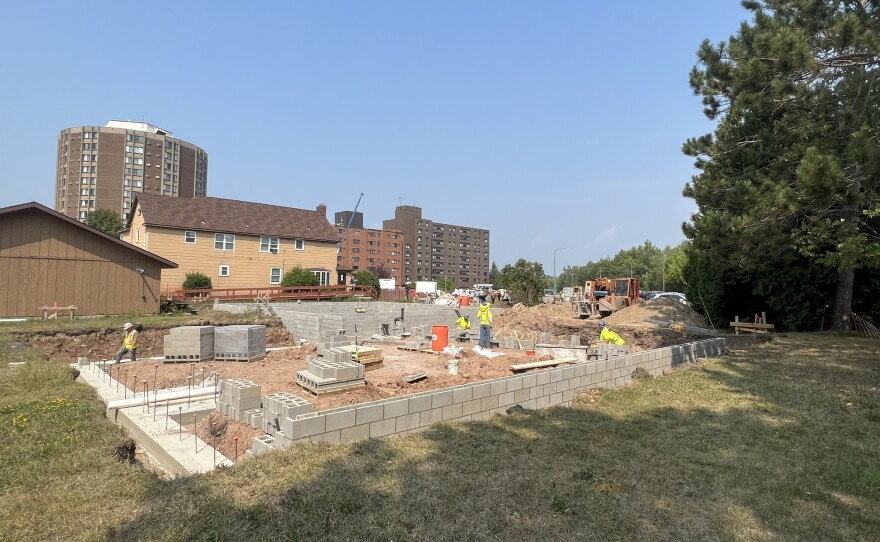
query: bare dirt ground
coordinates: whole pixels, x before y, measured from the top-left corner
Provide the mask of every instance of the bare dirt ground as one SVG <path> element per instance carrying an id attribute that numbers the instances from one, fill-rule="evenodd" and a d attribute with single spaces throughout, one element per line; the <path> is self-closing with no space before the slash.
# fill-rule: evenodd
<path id="1" fill-rule="evenodd" d="M 316 356 L 314 345 L 294 346 L 294 338 L 278 321 L 267 324 L 267 346 L 286 346 L 290 348 L 269 352 L 265 358 L 251 362 L 207 361 L 192 363 L 165 363 L 160 360 L 142 360 L 124 363 L 111 369 L 112 376 L 131 389 L 142 390 L 142 381 L 146 379 L 150 390 L 186 386 L 190 376 L 197 386 L 215 372 L 220 379 L 237 378 L 249 380 L 261 385 L 263 394 L 287 390 L 311 401 L 316 411 L 512 375 L 510 365 L 543 359 L 528 355 L 522 350 L 492 349 L 505 354 L 493 359 L 478 355 L 468 346 L 458 353 L 459 364 L 457 376 L 448 374 L 447 363 L 451 355 L 402 350 L 403 341 L 363 341 L 366 345 L 381 348 L 384 359 L 383 366 L 366 372 L 366 383 L 364 387 L 332 395 L 313 396 L 296 384 L 296 373 L 307 368 L 307 355 Z M 660 300 L 629 307 L 605 319 L 608 325 L 624 337 L 633 352 L 692 341 L 696 338 L 668 331 L 646 322 L 647 317 L 704 326 L 703 318 L 686 306 L 671 300 Z M 567 343 L 573 334 L 581 335 L 583 345 L 596 342 L 599 332 L 598 319 L 582 320 L 572 317 L 567 303 L 530 307 L 515 305 L 493 320 L 495 336 L 514 336 L 514 330 L 521 339 L 537 340 L 538 332 L 546 332 Z M 82 356 L 93 360 L 113 358 L 122 341 L 121 331 L 104 329 L 65 333 L 36 333 L 18 334 L 17 338 L 58 361 L 71 362 Z M 217 414 L 198 423 L 198 434 L 208 444 L 216 442 L 218 450 L 232 458 L 236 452 L 234 437 L 238 437 L 237 450 L 239 456 L 251 447 L 251 438 L 262 432 Z M 141 335 L 138 355 L 143 358 L 161 356 L 166 328 L 151 328 Z M 411 384 L 402 380 L 403 374 L 426 373 L 427 379 Z M 209 320 L 192 320 L 186 325 L 210 325 Z"/>

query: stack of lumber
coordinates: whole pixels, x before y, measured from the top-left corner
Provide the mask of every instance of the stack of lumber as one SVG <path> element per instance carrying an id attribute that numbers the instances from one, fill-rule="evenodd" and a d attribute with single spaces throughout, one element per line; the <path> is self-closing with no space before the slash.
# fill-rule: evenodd
<path id="1" fill-rule="evenodd" d="M 852 314 L 853 326 L 853 330 L 857 332 L 861 336 L 880 339 L 880 330 L 869 322 L 861 318 L 855 313 Z"/>
<path id="2" fill-rule="evenodd" d="M 350 359 L 360 363 L 367 370 L 378 368 L 383 366 L 384 358 L 381 349 L 367 346 L 346 345 L 333 348 L 338 351 L 344 351 L 350 353 Z"/>

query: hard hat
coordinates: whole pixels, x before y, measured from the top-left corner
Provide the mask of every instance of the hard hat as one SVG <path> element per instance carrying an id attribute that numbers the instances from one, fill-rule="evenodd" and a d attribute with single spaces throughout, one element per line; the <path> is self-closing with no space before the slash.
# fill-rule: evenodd
<path id="1" fill-rule="evenodd" d="M 604 320 L 600 320 L 599 322 L 599 326 L 601 327 L 605 327 L 606 325 L 605 321 Z"/>
<path id="2" fill-rule="evenodd" d="M 128 322 L 123 325 L 124 330 L 128 330 L 129 328 L 133 327 L 133 324 L 129 322 Z"/>

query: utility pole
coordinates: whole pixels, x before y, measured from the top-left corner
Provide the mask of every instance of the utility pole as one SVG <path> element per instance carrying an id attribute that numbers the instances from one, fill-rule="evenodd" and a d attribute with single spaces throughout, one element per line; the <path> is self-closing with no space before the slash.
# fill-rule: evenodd
<path id="1" fill-rule="evenodd" d="M 558 285 L 557 283 L 558 279 L 556 273 L 556 253 L 560 250 L 566 249 L 566 247 L 555 248 L 553 254 L 553 263 L 554 285 L 554 294 L 556 294 L 558 290 Z"/>

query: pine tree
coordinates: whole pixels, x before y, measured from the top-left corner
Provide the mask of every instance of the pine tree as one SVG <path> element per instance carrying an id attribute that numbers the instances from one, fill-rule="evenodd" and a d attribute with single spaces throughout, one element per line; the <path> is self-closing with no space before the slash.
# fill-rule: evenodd
<path id="1" fill-rule="evenodd" d="M 719 122 L 714 133 L 686 141 L 683 151 L 694 158 L 699 172 L 683 192 L 697 202 L 698 210 L 683 230 L 692 243 L 685 272 L 695 285 L 702 286 L 714 310 L 723 312 L 727 297 L 736 285 L 750 284 L 771 293 L 780 310 L 796 311 L 799 296 L 795 290 L 819 284 L 818 298 L 822 300 L 822 281 L 834 292 L 833 328 L 849 330 L 856 269 L 876 274 L 880 261 L 877 239 L 880 220 L 865 211 L 878 208 L 880 171 L 880 81 L 877 74 L 880 67 L 880 4 L 865 1 L 801 0 L 743 1 L 743 5 L 754 15 L 729 41 L 714 45 L 705 40 L 698 51 L 699 65 L 691 72 L 690 83 L 695 93 L 702 96 L 706 116 Z"/>

